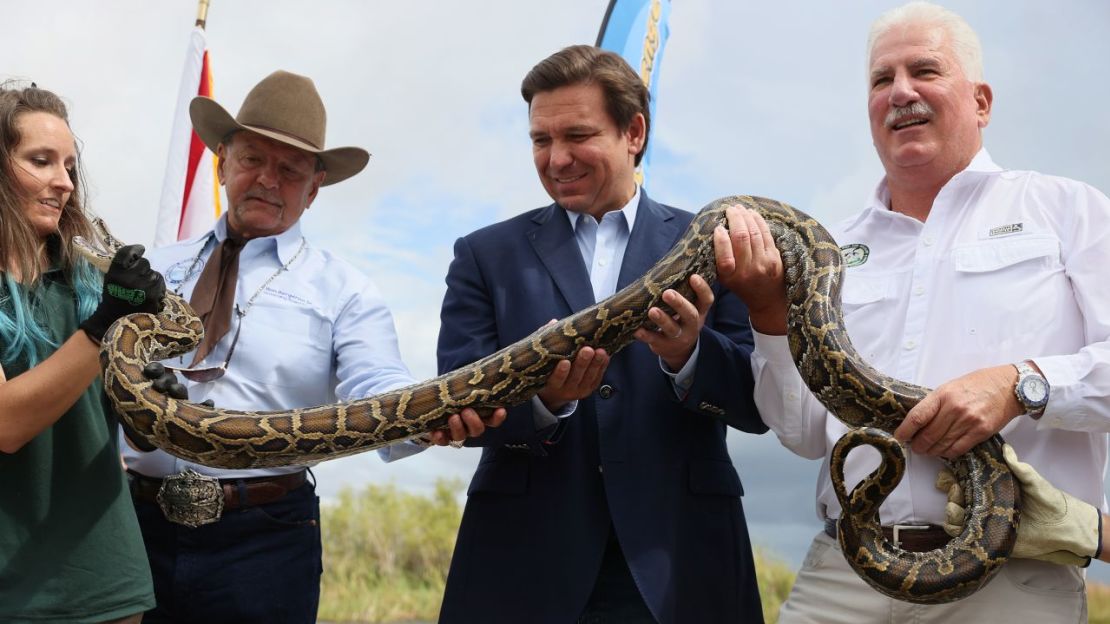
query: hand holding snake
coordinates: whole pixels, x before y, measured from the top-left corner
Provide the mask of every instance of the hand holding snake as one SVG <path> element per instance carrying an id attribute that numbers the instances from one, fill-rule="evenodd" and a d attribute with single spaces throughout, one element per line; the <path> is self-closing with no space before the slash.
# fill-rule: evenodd
<path id="1" fill-rule="evenodd" d="M 739 206 L 731 206 L 726 209 L 728 228 L 718 227 L 714 233 L 714 247 L 719 281 L 743 300 L 748 307 L 753 330 L 768 335 L 785 335 L 787 331 L 787 321 L 789 306 L 782 260 L 766 221 L 755 211 Z"/>
<path id="2" fill-rule="evenodd" d="M 481 436 L 487 427 L 499 427 L 508 415 L 504 408 L 498 408 L 489 416 L 484 418 L 471 408 L 465 408 L 458 414 L 451 415 L 448 419 L 446 427 L 431 431 L 428 438 L 431 445 L 442 446 L 452 445 L 458 447 L 467 439 Z"/>
<path id="3" fill-rule="evenodd" d="M 694 297 L 693 303 L 674 289 L 669 289 L 662 294 L 663 302 L 673 310 L 674 314 L 669 314 L 657 306 L 648 310 L 648 318 L 657 326 L 654 331 L 644 328 L 638 329 L 634 335 L 636 339 L 647 344 L 651 351 L 662 359 L 671 371 L 678 371 L 683 368 L 694 350 L 700 332 L 705 323 L 709 309 L 714 301 L 713 291 L 704 278 L 697 274 L 690 276 L 689 285 Z"/>
<path id="4" fill-rule="evenodd" d="M 999 432 L 1011 420 L 1022 413 L 1013 390 L 1017 379 L 1016 369 L 1008 364 L 974 371 L 940 385 L 909 411 L 905 419 L 894 432 L 895 438 L 904 443 L 909 443 L 914 452 L 951 459 L 957 457 Z"/>
<path id="5" fill-rule="evenodd" d="M 537 395 L 549 411 L 554 412 L 559 411 L 570 402 L 586 398 L 598 388 L 609 362 L 609 357 L 604 349 L 595 349 L 587 346 L 580 349 L 573 359 L 564 360 L 558 363 Z"/>

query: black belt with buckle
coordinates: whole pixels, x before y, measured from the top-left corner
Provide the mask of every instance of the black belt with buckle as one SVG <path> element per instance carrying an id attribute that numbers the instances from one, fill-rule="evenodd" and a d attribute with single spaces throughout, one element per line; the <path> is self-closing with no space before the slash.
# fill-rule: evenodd
<path id="1" fill-rule="evenodd" d="M 242 479 L 219 479 L 201 474 L 187 468 L 182 472 L 162 478 L 149 477 L 129 470 L 127 474 L 133 500 L 159 505 L 166 519 L 191 528 L 218 521 L 225 510 L 273 503 L 304 484 L 306 480 L 306 470 L 280 476 Z"/>
<path id="2" fill-rule="evenodd" d="M 953 538 L 946 533 L 942 527 L 929 524 L 897 524 L 895 525 L 882 527 L 884 537 L 895 546 L 910 552 L 925 552 L 942 548 Z M 838 539 L 837 519 L 825 519 L 824 531 L 835 540 Z"/>

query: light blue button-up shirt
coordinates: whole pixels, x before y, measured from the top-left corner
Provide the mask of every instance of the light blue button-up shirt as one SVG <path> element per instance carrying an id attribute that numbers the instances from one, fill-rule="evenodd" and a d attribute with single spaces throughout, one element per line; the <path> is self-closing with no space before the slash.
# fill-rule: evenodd
<path id="1" fill-rule="evenodd" d="M 640 196 L 640 191 L 638 186 L 633 198 L 621 209 L 605 213 L 599 223 L 592 215 L 568 211 L 565 212 L 575 233 L 575 237 L 589 274 L 596 302 L 601 301 L 615 293 L 620 270 L 629 239 L 631 230 L 634 225 Z"/>
<path id="2" fill-rule="evenodd" d="M 306 242 L 302 250 L 301 224 L 297 223 L 280 235 L 249 240 L 240 253 L 236 300 L 241 309 L 254 297 L 254 302 L 241 320 L 233 314 L 232 327 L 198 366 L 216 366 L 224 362 L 238 323 L 242 323 L 241 334 L 225 376 L 212 382 L 196 383 L 183 379 L 192 402 L 212 399 L 217 407 L 248 410 L 279 410 L 333 403 L 371 396 L 413 383 L 413 378 L 401 359 L 393 319 L 379 290 L 366 275 L 347 262 Z M 206 260 L 227 235 L 226 215 L 219 220 L 213 230 L 200 237 L 147 252 L 150 265 L 165 276 L 167 287 L 189 299 Z M 188 468 L 220 478 L 245 478 L 280 474 L 299 470 L 295 467 L 244 470 L 223 470 L 197 465 L 159 450 L 146 453 L 121 445 L 129 469 L 151 477 L 162 477 Z M 194 357 L 190 354 L 166 364 L 188 367 Z M 288 262 L 288 270 L 267 281 Z"/>
<path id="3" fill-rule="evenodd" d="M 581 253 L 588 270 L 596 303 L 615 294 L 620 272 L 632 229 L 635 223 L 641 192 L 638 186 L 633 196 L 622 208 L 604 214 L 600 222 L 588 214 L 565 211 L 572 227 Z M 681 397 L 692 384 L 696 361 L 700 345 L 699 341 L 687 362 L 678 373 L 669 370 L 661 360 L 660 367 L 672 380 L 677 394 Z M 556 416 L 562 418 L 570 415 L 573 410 L 565 410 Z M 545 409 L 539 399 L 534 399 L 534 405 L 538 404 L 538 409 Z"/>

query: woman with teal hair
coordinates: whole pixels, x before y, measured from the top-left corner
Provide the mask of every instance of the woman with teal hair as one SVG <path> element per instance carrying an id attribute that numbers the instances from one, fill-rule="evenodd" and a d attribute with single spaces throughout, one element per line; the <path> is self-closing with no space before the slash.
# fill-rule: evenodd
<path id="1" fill-rule="evenodd" d="M 138 622 L 154 602 L 147 560 L 117 449 L 117 426 L 99 383 L 98 344 L 111 323 L 127 313 L 159 311 L 165 291 L 161 275 L 151 270 L 138 245 L 119 250 L 107 275 L 101 277 L 88 262 L 75 255 L 68 244 L 75 235 L 97 240 L 82 203 L 76 142 L 69 127 L 66 106 L 56 94 L 33 86 L 22 88 L 0 83 L 0 621 Z"/>

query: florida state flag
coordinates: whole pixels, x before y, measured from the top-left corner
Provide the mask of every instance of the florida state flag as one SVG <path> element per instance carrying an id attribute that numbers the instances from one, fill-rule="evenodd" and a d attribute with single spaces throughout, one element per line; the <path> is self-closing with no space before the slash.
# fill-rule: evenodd
<path id="1" fill-rule="evenodd" d="M 220 197 L 215 171 L 215 158 L 193 131 L 188 112 L 190 100 L 198 95 L 212 97 L 212 79 L 204 29 L 197 25 L 191 35 L 178 95 L 154 241 L 156 247 L 195 236 L 209 229 L 221 213 Z"/>

